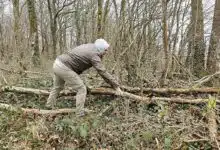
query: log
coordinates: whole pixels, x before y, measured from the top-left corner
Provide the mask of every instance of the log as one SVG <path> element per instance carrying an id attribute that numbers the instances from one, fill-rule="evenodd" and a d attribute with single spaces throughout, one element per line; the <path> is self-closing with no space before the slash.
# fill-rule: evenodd
<path id="1" fill-rule="evenodd" d="M 54 115 L 52 116 L 60 114 L 74 113 L 77 110 L 75 109 L 66 109 L 68 108 L 63 109 L 47 110 L 39 109 L 35 109 L 23 108 L 17 107 L 10 105 L 2 103 L 0 103 L 0 107 L 1 109 L 5 109 L 11 111 L 16 111 L 16 112 L 20 110 L 25 113 L 31 114 L 46 115 Z M 86 109 L 85 109 L 84 110 L 88 113 L 93 111 Z"/>
<path id="2" fill-rule="evenodd" d="M 126 92 L 122 92 L 122 95 L 120 95 L 121 97 L 128 98 L 131 100 L 134 100 L 142 102 L 149 104 L 149 103 L 153 103 L 156 101 L 161 101 L 179 103 L 185 103 L 192 104 L 207 103 L 208 101 L 208 99 L 185 99 L 178 97 L 169 98 L 167 97 L 144 97 Z M 45 90 L 29 88 L 20 87 L 10 86 L 5 86 L 0 89 L 0 93 L 5 92 L 14 92 L 28 94 L 33 94 L 49 96 L 49 91 Z M 96 95 L 94 94 L 109 95 L 113 95 L 117 96 L 115 90 L 108 88 L 95 88 L 90 90 L 90 94 Z M 60 96 L 66 96 L 73 95 L 77 94 L 74 91 L 70 90 L 64 90 L 60 92 Z M 218 103 L 220 103 L 219 99 L 215 101 Z"/>
<path id="3" fill-rule="evenodd" d="M 217 136 L 216 137 L 217 133 L 217 128 L 218 128 L 216 120 L 216 117 L 217 119 L 215 109 L 210 109 L 212 110 L 208 110 L 208 118 L 207 116 L 208 120 L 208 123 L 209 135 L 212 141 L 216 141 L 215 140 Z"/>
<path id="4" fill-rule="evenodd" d="M 220 88 L 190 88 L 186 89 L 182 88 L 144 88 L 142 89 L 138 87 L 132 87 L 122 86 L 121 88 L 126 91 L 128 92 L 135 93 L 141 92 L 141 90 L 142 90 L 144 94 L 156 94 L 160 95 L 177 94 L 203 94 L 201 93 L 206 94 L 216 94 L 220 93 Z"/>
<path id="5" fill-rule="evenodd" d="M 216 143 L 217 146 L 219 150 L 220 150 L 220 149 L 217 137 L 218 127 L 216 120 L 218 120 L 215 118 L 217 118 L 215 109 L 210 109 L 212 110 L 208 110 L 208 115 L 207 119 L 208 117 L 208 122 L 209 136 L 212 142 L 215 143 Z"/>

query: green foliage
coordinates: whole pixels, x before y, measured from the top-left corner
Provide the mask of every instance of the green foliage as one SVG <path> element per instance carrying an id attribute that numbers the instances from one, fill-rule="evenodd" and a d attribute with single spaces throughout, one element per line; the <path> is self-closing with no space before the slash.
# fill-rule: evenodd
<path id="1" fill-rule="evenodd" d="M 92 127 L 95 128 L 97 128 L 99 125 L 100 124 L 100 120 L 98 119 L 94 119 L 93 124 L 92 122 Z"/>
<path id="2" fill-rule="evenodd" d="M 43 88 L 47 87 L 50 88 L 48 87 L 52 87 L 53 84 L 52 79 L 53 78 L 47 79 L 45 79 L 41 78 L 40 81 L 37 77 L 36 79 L 31 79 L 27 81 L 25 80 L 19 80 L 19 82 L 17 86 L 20 86 L 32 88 L 38 88 L 45 87 Z"/>
<path id="3" fill-rule="evenodd" d="M 209 144 L 211 143 L 205 142 L 191 142 L 193 143 L 188 143 L 187 147 L 186 145 L 187 149 L 192 150 L 197 150 L 203 148 L 201 149 L 208 150 L 212 150 L 213 149 L 211 145 Z"/>
<path id="4" fill-rule="evenodd" d="M 65 133 L 63 134 L 67 134 L 71 135 L 75 134 L 77 130 L 75 124 L 74 126 L 74 121 L 68 118 L 63 118 L 65 119 L 57 120 L 56 119 L 55 126 L 56 131 L 61 132 Z"/>
<path id="5" fill-rule="evenodd" d="M 127 149 L 136 149 L 139 145 L 143 145 L 146 146 L 150 144 L 154 141 L 154 136 L 152 132 L 150 131 L 141 131 L 141 132 L 136 134 L 136 135 L 129 134 L 128 137 L 128 138 L 125 144 Z"/>
<path id="6" fill-rule="evenodd" d="M 166 105 L 160 104 L 160 108 L 161 108 L 158 113 L 158 117 L 161 119 L 162 119 L 166 116 L 168 115 L 169 109 L 168 111 L 168 106 Z"/>
<path id="7" fill-rule="evenodd" d="M 152 141 L 153 141 L 153 133 L 149 131 L 145 131 L 141 133 L 142 137 L 143 140 L 147 142 Z"/>
<path id="8" fill-rule="evenodd" d="M 26 125 L 27 120 L 32 121 L 32 119 L 28 118 L 21 118 L 23 117 L 21 112 L 16 112 L 4 110 L 0 110 L 1 115 L 0 116 L 0 145 L 1 149 L 13 149 L 13 148 L 16 144 L 17 143 L 21 142 L 27 139 L 31 139 L 31 133 L 29 133 L 26 129 Z"/>
<path id="9" fill-rule="evenodd" d="M 207 109 L 209 110 L 217 108 L 216 107 L 216 98 L 212 96 L 209 95 L 209 101 L 208 99 Z"/>
<path id="10" fill-rule="evenodd" d="M 165 136 L 164 143 L 164 149 L 167 150 L 171 150 L 172 141 L 171 136 L 167 136 L 166 138 Z"/>
<path id="11" fill-rule="evenodd" d="M 78 130 L 80 134 L 80 135 L 82 138 L 86 138 L 88 135 L 88 128 L 87 124 L 83 124 L 79 126 L 79 130 Z"/>
<path id="12" fill-rule="evenodd" d="M 209 95 L 209 97 L 208 101 L 206 105 L 206 107 L 204 107 L 204 109 L 202 111 L 203 116 L 207 115 L 207 113 L 208 113 L 214 109 L 216 108 L 216 98 L 212 96 Z"/>

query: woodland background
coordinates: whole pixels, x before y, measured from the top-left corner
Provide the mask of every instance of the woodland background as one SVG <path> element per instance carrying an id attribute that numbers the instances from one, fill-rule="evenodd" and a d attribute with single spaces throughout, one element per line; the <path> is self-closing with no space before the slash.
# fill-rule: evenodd
<path id="1" fill-rule="evenodd" d="M 20 86 L 30 88 L 50 90 L 52 86 L 52 64 L 56 56 L 80 44 L 93 42 L 98 38 L 105 38 L 110 44 L 110 50 L 104 60 L 107 70 L 117 78 L 122 85 L 139 88 L 139 96 L 152 96 L 143 93 L 144 88 L 186 88 L 184 89 L 211 87 L 219 88 L 220 46 L 220 1 L 184 0 L 0 0 L 0 67 L 1 103 L 6 103 L 21 107 L 43 109 L 47 96 L 39 94 L 28 94 L 12 92 L 4 92 L 4 86 Z M 172 97 L 178 96 L 190 99 L 200 98 L 212 100 L 207 104 L 186 104 L 182 101 L 182 104 L 171 103 L 162 101 L 150 105 L 139 102 L 134 102 L 129 99 L 112 96 L 95 95 L 89 95 L 86 106 L 97 113 L 104 112 L 99 115 L 92 114 L 83 119 L 77 118 L 73 115 L 59 115 L 55 117 L 44 117 L 36 115 L 25 115 L 20 111 L 15 113 L 4 109 L 0 111 L 1 140 L 0 145 L 3 149 L 112 149 L 209 149 L 219 149 L 218 140 L 219 135 L 218 119 L 219 115 L 218 102 L 214 102 L 218 97 L 218 93 L 194 93 L 190 91 L 185 95 L 164 93 L 158 96 Z M 105 86 L 102 80 L 93 69 L 85 72 L 82 76 L 86 84 L 96 87 Z M 71 97 L 62 97 L 58 104 L 60 108 L 71 108 L 75 105 Z M 208 127 L 210 122 L 208 118 L 214 118 L 215 136 L 210 136 Z M 214 117 L 209 117 L 209 110 L 215 110 Z"/>

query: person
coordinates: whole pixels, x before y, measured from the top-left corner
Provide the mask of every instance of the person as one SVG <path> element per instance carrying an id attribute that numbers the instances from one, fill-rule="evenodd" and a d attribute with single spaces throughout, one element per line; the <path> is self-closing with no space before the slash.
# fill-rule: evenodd
<path id="1" fill-rule="evenodd" d="M 118 81 L 116 81 L 112 75 L 107 72 L 104 66 L 101 61 L 103 56 L 105 55 L 108 50 L 109 46 L 109 44 L 103 39 L 98 39 L 93 43 L 83 44 L 74 48 L 74 49 L 70 50 L 63 54 L 58 56 L 54 62 L 53 67 L 53 71 L 54 75 L 53 80 L 53 87 L 48 98 L 46 105 L 47 108 L 54 108 L 55 103 L 59 93 L 64 87 L 64 82 L 69 82 L 72 87 L 77 91 L 76 94 L 76 114 L 82 116 L 84 115 L 84 107 L 87 91 L 87 89 L 85 85 L 79 75 L 84 71 L 92 67 L 94 67 L 104 80 L 109 84 L 116 90 L 116 95 L 121 95 L 122 93 L 121 89 L 120 89 Z"/>

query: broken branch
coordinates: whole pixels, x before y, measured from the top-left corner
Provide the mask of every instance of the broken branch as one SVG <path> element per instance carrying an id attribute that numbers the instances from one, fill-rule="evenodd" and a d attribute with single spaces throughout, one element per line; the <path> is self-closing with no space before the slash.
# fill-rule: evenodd
<path id="1" fill-rule="evenodd" d="M 160 95 L 177 94 L 194 94 L 198 93 L 211 94 L 216 94 L 220 93 L 220 88 L 190 88 L 186 89 L 180 88 L 174 88 L 176 89 L 172 88 L 144 88 L 142 89 L 144 94 L 156 94 Z M 133 93 L 137 93 L 142 91 L 141 90 L 139 87 L 132 87 L 122 86 L 121 88 L 126 91 Z"/>
<path id="2" fill-rule="evenodd" d="M 159 100 L 160 101 L 170 102 L 179 103 L 185 103 L 192 104 L 207 103 L 208 101 L 208 99 L 185 99 L 177 97 L 170 98 L 166 97 L 148 97 L 144 96 L 144 97 L 138 95 L 132 94 L 128 92 L 122 92 L 122 95 L 120 95 L 121 97 L 128 98 L 132 100 L 134 100 L 142 102 L 149 104 L 150 103 L 154 103 L 154 102 Z M 14 92 L 19 93 L 30 94 L 45 95 L 45 96 L 49 95 L 50 92 L 46 90 L 36 89 L 20 87 L 10 86 L 5 86 L 0 89 L 0 93 L 5 92 Z M 89 93 L 95 95 L 95 94 L 110 95 L 116 95 L 116 94 L 115 90 L 108 88 L 93 88 L 95 89 L 91 89 Z M 71 90 L 64 90 L 60 92 L 60 96 L 67 96 L 74 95 L 77 93 Z M 218 103 L 220 103 L 219 99 L 215 101 Z"/>
<path id="3" fill-rule="evenodd" d="M 47 110 L 39 109 L 35 109 L 21 108 L 6 104 L 0 103 L 0 107 L 1 109 L 5 109 L 11 111 L 17 111 L 21 110 L 22 112 L 27 113 L 42 115 L 56 115 L 61 114 L 72 113 L 76 112 L 76 109 L 66 109 L 68 108 L 63 109 Z M 86 112 L 91 112 L 91 110 L 89 110 L 85 109 Z"/>

